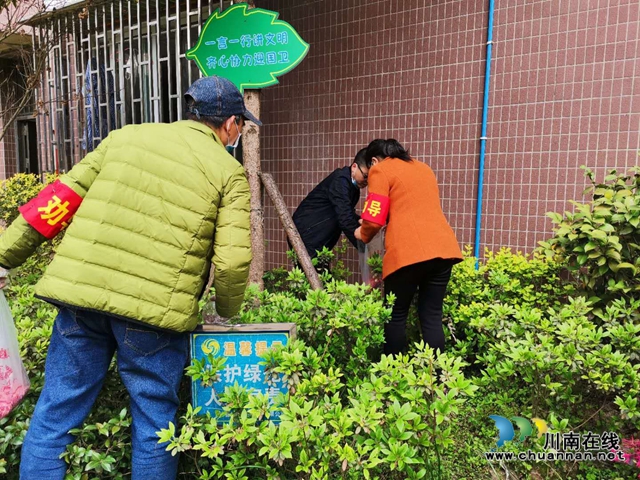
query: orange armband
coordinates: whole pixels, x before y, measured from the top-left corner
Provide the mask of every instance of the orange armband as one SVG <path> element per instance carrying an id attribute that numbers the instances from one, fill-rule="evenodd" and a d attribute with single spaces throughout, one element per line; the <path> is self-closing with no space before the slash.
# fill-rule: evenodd
<path id="1" fill-rule="evenodd" d="M 54 238 L 60 231 L 66 227 L 82 202 L 82 197 L 69 187 L 58 180 L 47 186 L 40 192 L 38 196 L 18 209 L 26 221 L 36 230 L 48 239 Z"/>

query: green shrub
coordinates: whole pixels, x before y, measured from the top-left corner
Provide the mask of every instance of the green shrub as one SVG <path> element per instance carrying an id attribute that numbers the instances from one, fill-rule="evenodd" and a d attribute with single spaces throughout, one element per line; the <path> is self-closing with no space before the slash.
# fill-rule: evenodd
<path id="1" fill-rule="evenodd" d="M 1 182 L 0 187 L 0 219 L 4 221 L 7 225 L 13 221 L 19 214 L 18 208 L 39 194 L 46 184 L 51 183 L 56 177 L 52 175 L 47 176 L 45 184 L 42 183 L 37 175 L 19 173 Z"/>
<path id="2" fill-rule="evenodd" d="M 85 479 L 96 474 L 101 478 L 108 476 L 121 480 L 130 477 L 131 449 L 131 440 L 130 433 L 131 419 L 127 416 L 127 411 L 124 407 L 117 415 L 102 422 L 85 424 L 81 428 L 73 429 L 69 432 L 76 437 L 75 441 L 61 457 L 69 464 L 69 475 L 73 478 Z M 109 411 L 110 416 L 114 413 Z"/>
<path id="3" fill-rule="evenodd" d="M 341 242 L 335 246 L 333 250 L 330 250 L 325 247 L 321 250 L 317 252 L 317 256 L 311 260 L 316 270 L 330 274 L 330 278 L 337 280 L 346 280 L 352 273 L 345 265 L 342 256 L 345 255 L 350 245 L 348 241 L 343 238 Z"/>
<path id="4" fill-rule="evenodd" d="M 289 394 L 279 400 L 280 424 L 269 422 L 268 396 L 252 395 L 238 387 L 227 388 L 221 399 L 225 405 L 223 414 L 231 419 L 220 428 L 216 418 L 197 416 L 198 411 L 189 408 L 177 428 L 172 425 L 160 434 L 161 441 L 169 441 L 169 449 L 186 453 L 186 472 L 199 479 L 300 478 L 318 479 L 335 478 L 381 478 L 395 479 L 444 478 L 441 453 L 453 444 L 452 423 L 465 397 L 471 395 L 476 388 L 462 374 L 463 362 L 445 354 L 436 357 L 430 349 L 422 347 L 414 356 L 384 357 L 353 385 L 345 373 L 333 367 L 323 368 L 322 354 L 302 341 L 293 341 L 285 348 L 266 354 L 267 371 L 289 379 Z"/>
<path id="5" fill-rule="evenodd" d="M 455 267 L 445 302 L 445 323 L 449 331 L 448 348 L 467 359 L 471 366 L 465 373 L 473 376 L 483 395 L 493 399 L 494 407 L 488 414 L 546 418 L 556 431 L 616 431 L 622 436 L 637 433 L 640 423 L 638 403 L 640 388 L 640 365 L 638 353 L 640 345 L 640 303 L 623 298 L 610 299 L 604 308 L 595 309 L 584 297 L 575 296 L 576 285 L 572 279 L 562 280 L 563 265 L 539 252 L 527 256 L 503 249 L 495 253 L 488 252 L 486 261 L 475 268 L 475 259 L 467 258 Z M 577 465 L 560 462 L 536 465 L 521 463 L 509 465 L 508 471 L 536 478 L 618 478 L 604 472 L 627 471 L 617 465 L 581 463 Z M 480 437 L 486 428 L 486 417 L 477 416 L 472 414 L 473 432 Z M 582 476 L 594 471 L 600 472 L 597 477 Z M 515 445 L 508 447 L 518 451 Z"/>
<path id="6" fill-rule="evenodd" d="M 277 267 L 267 271 L 264 273 L 263 278 L 264 289 L 271 292 L 283 291 L 286 287 L 286 283 L 288 274 L 287 268 L 283 266 Z"/>
<path id="7" fill-rule="evenodd" d="M 640 430 L 640 409 L 638 403 L 640 392 L 640 364 L 637 353 L 640 349 L 640 324 L 624 321 L 640 308 L 640 300 L 628 305 L 624 300 L 608 307 L 605 322 L 592 315 L 592 308 L 582 296 L 557 309 L 551 308 L 546 312 L 528 307 L 494 304 L 488 316 L 475 318 L 472 324 L 484 338 L 485 352 L 479 356 L 479 363 L 483 364 L 482 384 L 497 389 L 510 385 L 526 389 L 530 395 L 531 415 L 541 417 L 552 413 L 559 417 L 568 419 L 572 428 L 582 424 L 585 428 L 600 431 L 604 428 L 622 432 Z M 585 415 L 601 410 L 604 415 L 593 417 L 593 422 L 584 422 Z"/>
<path id="8" fill-rule="evenodd" d="M 370 280 L 370 286 L 373 288 L 382 288 L 383 284 L 382 276 L 383 266 L 383 259 L 382 255 L 378 253 L 374 253 L 367 259 L 367 263 L 370 268 L 371 279 Z"/>
<path id="9" fill-rule="evenodd" d="M 294 250 L 288 250 L 286 254 L 293 267 L 290 271 L 284 266 L 277 267 L 273 269 L 266 271 L 263 276 L 264 288 L 271 292 L 277 292 L 282 291 L 295 292 L 299 297 L 303 297 L 308 289 L 309 285 L 305 275 L 299 266 L 297 256 Z M 349 247 L 347 239 L 343 239 L 332 251 L 325 247 L 318 251 L 316 257 L 312 259 L 312 264 L 318 272 L 323 282 L 329 282 L 333 280 L 346 280 L 353 274 L 345 265 L 342 257 L 347 251 Z"/>
<path id="10" fill-rule="evenodd" d="M 564 218 L 558 213 L 548 214 L 556 225 L 555 236 L 547 242 L 540 242 L 547 254 L 558 262 L 564 264 L 573 274 L 578 286 L 579 291 L 604 305 L 608 300 L 622 296 L 631 299 L 640 299 L 640 167 L 635 167 L 626 175 L 617 174 L 614 169 L 605 179 L 605 183 L 597 183 L 592 171 L 583 167 L 592 185 L 586 192 L 592 193 L 592 201 L 587 203 L 572 202 L 575 207 L 575 213 L 565 212 Z"/>
<path id="11" fill-rule="evenodd" d="M 297 291 L 272 293 L 268 292 L 254 292 L 255 298 L 248 294 L 242 311 L 238 319 L 239 323 L 267 323 L 292 322 L 297 325 L 298 337 L 317 350 L 323 359 L 323 365 L 327 368 L 338 368 L 346 374 L 349 381 L 357 381 L 358 377 L 366 374 L 372 362 L 379 358 L 383 337 L 383 324 L 389 319 L 390 309 L 384 306 L 379 292 L 371 293 L 369 288 L 363 285 L 356 285 L 335 281 L 329 281 L 323 290 L 312 291 L 305 285 L 305 298 L 299 298 Z M 301 270 L 295 269 L 289 273 L 303 278 Z"/>
<path id="12" fill-rule="evenodd" d="M 494 304 L 498 303 L 544 310 L 566 300 L 572 289 L 571 285 L 564 284 L 560 278 L 561 265 L 547 259 L 538 252 L 527 255 L 504 248 L 496 252 L 487 251 L 485 260 L 476 270 L 476 261 L 467 247 L 463 262 L 454 266 L 443 309 L 444 321 L 449 336 L 448 345 L 461 355 L 465 357 L 470 364 L 474 365 L 478 355 L 486 350 L 488 338 L 477 334 L 477 330 L 472 323 L 489 315 Z"/>

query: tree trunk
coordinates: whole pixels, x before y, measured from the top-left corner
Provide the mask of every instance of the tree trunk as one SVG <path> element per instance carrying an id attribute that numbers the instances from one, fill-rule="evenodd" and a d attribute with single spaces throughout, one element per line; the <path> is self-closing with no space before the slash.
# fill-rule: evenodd
<path id="1" fill-rule="evenodd" d="M 261 192 L 261 185 L 259 175 L 261 171 L 260 143 L 259 128 L 252 123 L 244 134 L 243 147 L 243 164 L 247 173 L 251 195 L 250 205 L 252 260 L 250 267 L 249 284 L 257 284 L 260 290 L 263 289 L 264 259 L 265 252 L 264 235 L 264 215 Z M 244 96 L 247 109 L 260 119 L 260 90 L 246 90 Z M 249 9 L 256 8 L 255 0 L 248 0 Z"/>
<path id="2" fill-rule="evenodd" d="M 260 144 L 259 129 L 254 123 L 248 123 L 243 134 L 243 163 L 246 170 L 250 188 L 251 196 L 250 210 L 251 214 L 251 231 L 252 261 L 250 266 L 249 283 L 258 285 L 261 291 L 263 287 L 264 261 L 265 248 L 264 243 L 264 215 L 261 195 L 260 170 Z M 260 112 L 260 90 L 246 90 L 245 95 L 245 102 L 247 109 L 259 118 Z"/>
<path id="3" fill-rule="evenodd" d="M 291 216 L 274 180 L 270 174 L 264 173 L 260 173 L 260 177 L 265 188 L 275 207 L 287 235 L 297 255 L 299 261 L 310 283 L 311 286 L 314 290 L 323 289 L 322 283 L 317 272 L 313 266 L 311 259 L 297 230 Z"/>

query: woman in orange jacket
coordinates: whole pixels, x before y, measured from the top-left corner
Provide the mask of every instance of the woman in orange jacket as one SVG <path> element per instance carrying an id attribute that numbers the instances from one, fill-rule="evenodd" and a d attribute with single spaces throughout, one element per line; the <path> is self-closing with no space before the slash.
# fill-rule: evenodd
<path id="1" fill-rule="evenodd" d="M 367 147 L 366 160 L 372 164 L 368 177 L 368 194 L 362 216 L 362 225 L 354 234 L 365 243 L 369 243 L 382 227 L 387 224 L 385 239 L 385 255 L 383 261 L 383 274 L 385 294 L 393 293 L 396 298 L 390 322 L 385 327 L 385 354 L 396 354 L 406 350 L 406 321 L 413 296 L 418 291 L 418 312 L 424 341 L 433 348 L 443 350 L 445 341 L 442 323 L 443 301 L 453 265 L 462 260 L 462 254 L 456 238 L 441 209 L 438 187 L 435 175 L 429 166 L 412 158 L 399 142 L 393 139 L 386 140 L 376 139 Z"/>

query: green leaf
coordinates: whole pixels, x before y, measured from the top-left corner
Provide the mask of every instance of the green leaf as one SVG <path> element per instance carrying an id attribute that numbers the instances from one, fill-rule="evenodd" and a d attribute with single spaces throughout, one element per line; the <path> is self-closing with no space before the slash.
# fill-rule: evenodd
<path id="1" fill-rule="evenodd" d="M 619 263 L 621 260 L 621 256 L 619 252 L 614 249 L 608 249 L 606 253 L 607 257 L 617 260 Z"/>
<path id="2" fill-rule="evenodd" d="M 278 19 L 279 13 L 259 8 L 249 9 L 246 3 L 240 3 L 226 9 L 221 13 L 218 9 L 209 17 L 201 33 L 196 46 L 187 51 L 186 57 L 195 61 L 204 76 L 217 75 L 228 79 L 236 85 L 241 92 L 246 88 L 262 88 L 279 83 L 276 77 L 291 71 L 304 59 L 310 48 L 291 25 Z"/>
<path id="3" fill-rule="evenodd" d="M 636 267 L 630 263 L 626 262 L 622 262 L 617 265 L 617 270 L 623 269 L 627 269 L 632 270 L 635 274 L 636 270 Z"/>
<path id="4" fill-rule="evenodd" d="M 585 245 L 584 250 L 585 253 L 595 249 L 596 247 L 597 249 L 597 244 L 596 244 L 592 242 L 589 242 Z"/>
<path id="5" fill-rule="evenodd" d="M 99 459 L 97 460 L 93 460 L 88 463 L 85 468 L 85 471 L 88 471 L 97 469 L 100 465 L 100 461 Z"/>
<path id="6" fill-rule="evenodd" d="M 558 224 L 562 222 L 562 216 L 558 213 L 554 212 L 550 212 L 546 214 L 552 221 L 553 223 Z"/>

